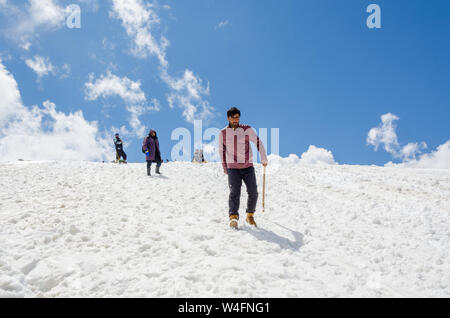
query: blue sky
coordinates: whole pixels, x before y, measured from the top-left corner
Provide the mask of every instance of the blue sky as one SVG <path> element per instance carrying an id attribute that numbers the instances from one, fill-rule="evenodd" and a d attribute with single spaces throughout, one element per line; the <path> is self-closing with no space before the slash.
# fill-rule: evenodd
<path id="1" fill-rule="evenodd" d="M 208 0 L 134 1 L 142 5 L 153 3 L 152 7 L 145 7 L 159 20 L 148 28 L 160 49 L 162 37 L 171 43 L 162 49 L 165 58 L 159 59 L 147 46 L 136 53 L 133 35 L 128 34 L 118 11 L 114 13 L 112 1 L 68 1 L 46 0 L 48 4 L 63 8 L 74 2 L 81 7 L 81 29 L 68 29 L 63 22 L 32 24 L 26 31 L 17 31 L 19 24 L 11 12 L 26 21 L 32 19 L 26 14 L 33 1 L 0 1 L 0 57 L 4 66 L 17 83 L 23 103 L 28 108 L 48 100 L 55 104 L 58 111 L 68 114 L 82 109 L 85 121 L 97 121 L 99 131 L 105 139 L 122 125 L 129 133 L 124 136 L 130 161 L 141 162 L 144 158 L 140 151 L 142 134 L 132 132 L 128 106 L 137 104 L 124 94 L 101 92 L 89 100 L 85 83 L 99 84 L 98 80 L 105 78 L 140 83 L 136 94 L 143 93 L 146 97 L 136 102 L 145 109 L 139 117 L 140 125 L 158 130 L 164 158 L 170 158 L 170 151 L 176 142 L 170 139 L 171 132 L 178 127 L 193 129 L 180 104 L 187 92 L 175 90 L 176 84 L 186 83 L 185 71 L 189 70 L 201 96 L 190 101 L 199 110 L 203 104 L 211 113 L 204 117 L 204 128 L 226 126 L 226 109 L 234 105 L 242 110 L 242 122 L 257 128 L 280 128 L 280 155 L 284 157 L 293 153 L 301 156 L 311 144 L 331 151 L 337 163 L 383 165 L 389 161 L 400 162 L 406 159 L 379 148 L 377 152 L 366 140 L 369 130 L 380 125 L 382 114 L 392 113 L 397 116 L 396 136 L 400 148 L 409 143 L 426 142 L 427 148 L 421 151 L 428 154 L 449 140 L 450 96 L 450 21 L 448 17 L 450 3 L 444 0 L 420 1 L 285 0 L 281 1 L 231 0 Z M 366 25 L 367 5 L 377 3 L 381 9 L 382 29 L 369 29 Z M 47 58 L 54 70 L 40 78 L 26 63 L 37 56 Z M 162 77 L 162 60 L 166 60 L 168 77 Z M 175 93 L 173 108 L 169 105 L 168 97 Z M 26 41 L 19 37 L 27 34 Z"/>

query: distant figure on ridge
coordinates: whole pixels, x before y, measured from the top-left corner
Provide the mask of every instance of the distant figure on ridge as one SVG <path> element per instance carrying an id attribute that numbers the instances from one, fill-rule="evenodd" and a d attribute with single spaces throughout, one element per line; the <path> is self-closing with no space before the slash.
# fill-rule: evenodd
<path id="1" fill-rule="evenodd" d="M 194 163 L 206 163 L 206 161 L 204 157 L 203 150 L 196 149 L 194 155 L 194 157 L 192 161 Z"/>
<path id="2" fill-rule="evenodd" d="M 127 156 L 123 149 L 123 142 L 120 137 L 118 133 L 116 133 L 115 136 L 114 141 L 116 152 L 116 162 L 119 163 L 121 162 L 126 163 L 127 161 Z M 123 160 L 120 159 L 122 156 Z"/>

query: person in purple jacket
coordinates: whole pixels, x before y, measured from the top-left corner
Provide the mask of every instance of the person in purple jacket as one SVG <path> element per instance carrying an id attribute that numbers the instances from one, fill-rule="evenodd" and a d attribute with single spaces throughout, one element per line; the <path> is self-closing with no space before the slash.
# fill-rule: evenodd
<path id="1" fill-rule="evenodd" d="M 257 185 L 254 166 L 252 161 L 253 157 L 250 142 L 254 143 L 260 153 L 262 165 L 267 167 L 267 156 L 263 144 L 254 131 L 249 125 L 244 125 L 240 124 L 240 117 L 241 113 L 238 108 L 233 107 L 227 113 L 229 125 L 220 131 L 219 138 L 219 155 L 222 162 L 224 173 L 228 175 L 228 184 L 230 189 L 229 202 L 229 207 L 230 227 L 236 229 L 238 227 L 240 199 L 242 182 L 246 185 L 248 195 L 247 208 L 247 216 L 246 221 L 251 225 L 257 227 L 254 218 L 258 197 Z"/>
<path id="2" fill-rule="evenodd" d="M 148 136 L 144 138 L 142 149 L 146 156 L 147 166 L 147 175 L 151 177 L 151 166 L 154 161 L 157 164 L 156 169 L 156 174 L 161 174 L 160 169 L 162 162 L 160 150 L 159 143 L 156 131 L 151 129 Z"/>

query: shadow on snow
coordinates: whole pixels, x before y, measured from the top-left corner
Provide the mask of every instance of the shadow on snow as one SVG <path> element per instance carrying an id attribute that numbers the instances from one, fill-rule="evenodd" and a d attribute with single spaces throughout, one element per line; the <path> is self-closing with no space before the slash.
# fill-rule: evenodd
<path id="1" fill-rule="evenodd" d="M 293 241 L 279 235 L 269 230 L 262 228 L 258 228 L 254 229 L 246 226 L 247 227 L 240 228 L 250 234 L 259 240 L 263 240 L 268 242 L 278 244 L 280 248 L 294 251 L 298 251 L 304 244 L 304 239 L 303 241 L 304 236 L 302 233 L 292 230 L 284 226 L 272 221 L 265 220 L 280 227 L 292 233 L 294 239 Z"/>

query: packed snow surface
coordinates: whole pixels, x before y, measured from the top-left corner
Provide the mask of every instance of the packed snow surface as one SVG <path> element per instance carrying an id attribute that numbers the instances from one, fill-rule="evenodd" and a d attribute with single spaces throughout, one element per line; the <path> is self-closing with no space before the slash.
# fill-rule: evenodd
<path id="1" fill-rule="evenodd" d="M 245 225 L 246 191 L 242 187 L 240 231 L 228 228 L 228 193 L 227 178 L 219 164 L 168 163 L 162 166 L 163 176 L 146 176 L 145 164 L 114 165 L 109 163 L 16 162 L 0 164 L 0 297 L 314 297 L 450 297 L 450 171 L 376 167 L 312 165 L 285 163 L 281 166 L 268 168 L 266 179 L 266 209 L 262 214 L 262 166 L 256 165 L 260 196 L 256 218 L 259 228 L 255 229 Z"/>

